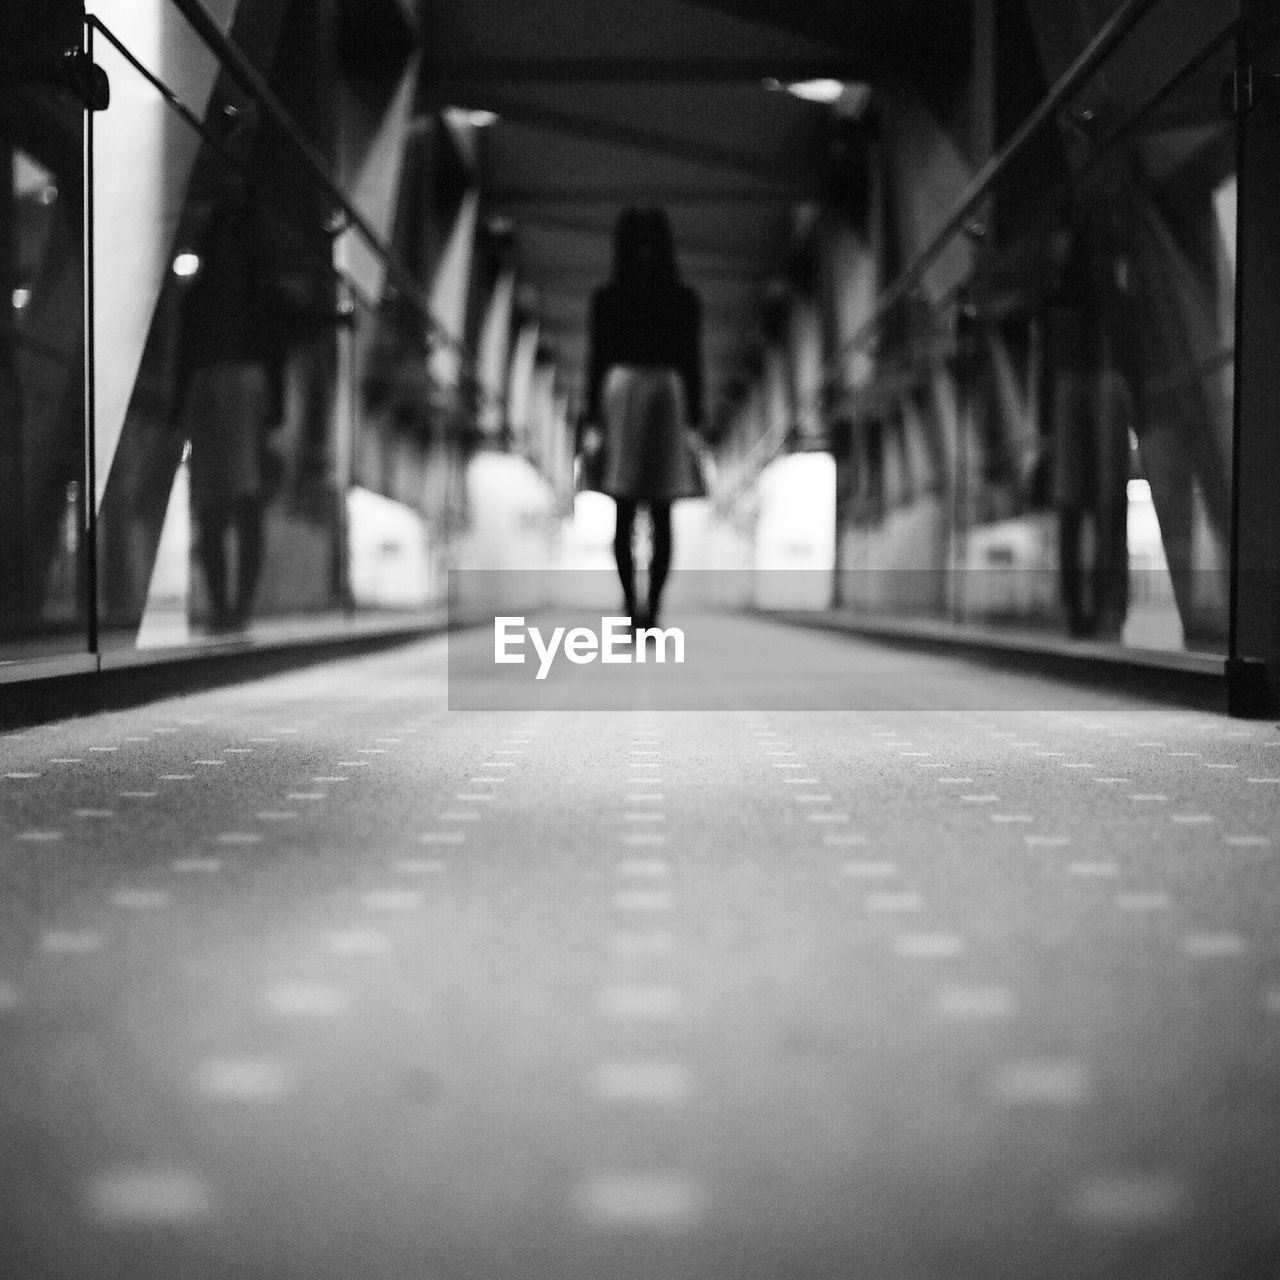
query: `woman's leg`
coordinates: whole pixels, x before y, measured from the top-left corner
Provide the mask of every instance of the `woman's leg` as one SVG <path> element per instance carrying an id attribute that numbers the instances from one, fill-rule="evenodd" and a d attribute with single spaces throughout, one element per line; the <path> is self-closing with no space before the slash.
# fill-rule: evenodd
<path id="1" fill-rule="evenodd" d="M 624 607 L 628 617 L 635 617 L 635 573 L 633 543 L 633 534 L 637 505 L 632 499 L 616 498 L 616 523 L 614 545 L 615 558 L 624 594 Z"/>
<path id="2" fill-rule="evenodd" d="M 648 620 L 650 625 L 656 624 L 660 610 L 661 596 L 669 571 L 672 554 L 671 502 L 651 502 L 650 507 L 652 527 L 652 555 L 648 576 L 648 587 L 649 603 Z"/>

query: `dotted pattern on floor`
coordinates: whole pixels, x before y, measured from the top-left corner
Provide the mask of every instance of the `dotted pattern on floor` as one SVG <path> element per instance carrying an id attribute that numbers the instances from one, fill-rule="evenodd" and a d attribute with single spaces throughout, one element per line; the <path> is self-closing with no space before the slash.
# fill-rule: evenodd
<path id="1" fill-rule="evenodd" d="M 0 1098 L 5 1274 L 33 1277 L 565 1277 L 1074 1277 L 1166 1280 L 1280 1274 L 1280 1097 L 1273 1086 L 1279 1031 L 1280 737 L 1276 727 L 1150 707 L 915 656 L 920 683 L 968 680 L 972 711 L 895 710 L 833 711 L 447 713 L 443 639 L 415 647 L 125 712 L 57 723 L 0 738 Z M 859 681 L 859 644 L 814 632 L 814 662 Z"/>

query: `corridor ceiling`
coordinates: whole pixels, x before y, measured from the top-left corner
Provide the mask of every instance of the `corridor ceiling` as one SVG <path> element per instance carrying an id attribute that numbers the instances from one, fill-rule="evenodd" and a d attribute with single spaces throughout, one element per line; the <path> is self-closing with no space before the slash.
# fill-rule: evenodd
<path id="1" fill-rule="evenodd" d="M 821 185 L 831 109 L 766 85 L 826 78 L 861 83 L 960 60 L 969 25 L 967 0 L 423 0 L 424 86 L 430 104 L 496 112 L 498 120 L 479 132 L 478 156 L 487 220 L 515 228 L 520 277 L 571 392 L 580 390 L 589 292 L 609 274 L 612 224 L 628 203 L 660 204 L 672 217 L 682 271 L 703 298 L 709 421 L 713 423 L 741 388 L 760 332 L 760 302 L 770 280 L 783 268 L 798 219 Z"/>

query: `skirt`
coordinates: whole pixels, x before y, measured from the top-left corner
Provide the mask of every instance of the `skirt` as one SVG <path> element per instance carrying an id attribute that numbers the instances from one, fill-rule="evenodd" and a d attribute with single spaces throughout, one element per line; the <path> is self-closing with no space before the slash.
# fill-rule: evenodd
<path id="1" fill-rule="evenodd" d="M 698 453 L 690 439 L 682 383 L 677 370 L 663 366 L 616 365 L 609 370 L 603 386 L 603 411 L 606 454 L 602 490 L 610 496 L 644 502 L 706 496 Z"/>
<path id="2" fill-rule="evenodd" d="M 260 496 L 262 485 L 260 450 L 270 411 L 269 381 L 264 365 L 247 362 L 222 362 L 196 368 L 190 375 L 182 416 L 182 428 L 190 443 L 190 477 L 192 502 L 197 508 L 222 505 L 241 499 Z"/>

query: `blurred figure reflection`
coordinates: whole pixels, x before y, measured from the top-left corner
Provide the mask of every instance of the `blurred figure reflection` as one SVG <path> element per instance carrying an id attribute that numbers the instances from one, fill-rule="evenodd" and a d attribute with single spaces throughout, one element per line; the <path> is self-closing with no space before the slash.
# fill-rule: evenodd
<path id="1" fill-rule="evenodd" d="M 587 403 L 583 431 L 583 452 L 600 473 L 594 485 L 616 500 L 617 516 L 614 549 L 627 615 L 641 625 L 656 624 L 672 554 L 671 503 L 677 499 L 706 494 L 690 429 L 702 427 L 701 306 L 696 293 L 679 278 L 670 223 L 663 210 L 624 209 L 615 227 L 613 277 L 593 295 L 590 318 Z M 638 614 L 633 543 L 635 519 L 639 506 L 647 505 L 652 519 L 652 553 L 648 571 L 646 612 Z"/>
<path id="2" fill-rule="evenodd" d="M 266 241 L 248 169 L 219 162 L 208 183 L 204 230 L 198 241 L 198 267 L 184 298 L 177 364 L 177 393 L 181 430 L 190 443 L 191 502 L 197 529 L 197 552 L 209 599 L 208 627 L 215 631 L 244 628 L 251 615 L 264 558 L 264 455 L 267 432 L 282 416 L 282 372 L 277 334 L 279 326 L 269 287 L 270 266 Z M 254 123 L 253 113 L 227 108 L 222 115 L 227 134 L 225 151 L 243 164 L 248 154 Z M 228 578 L 228 535 L 235 539 L 234 589 Z"/>

